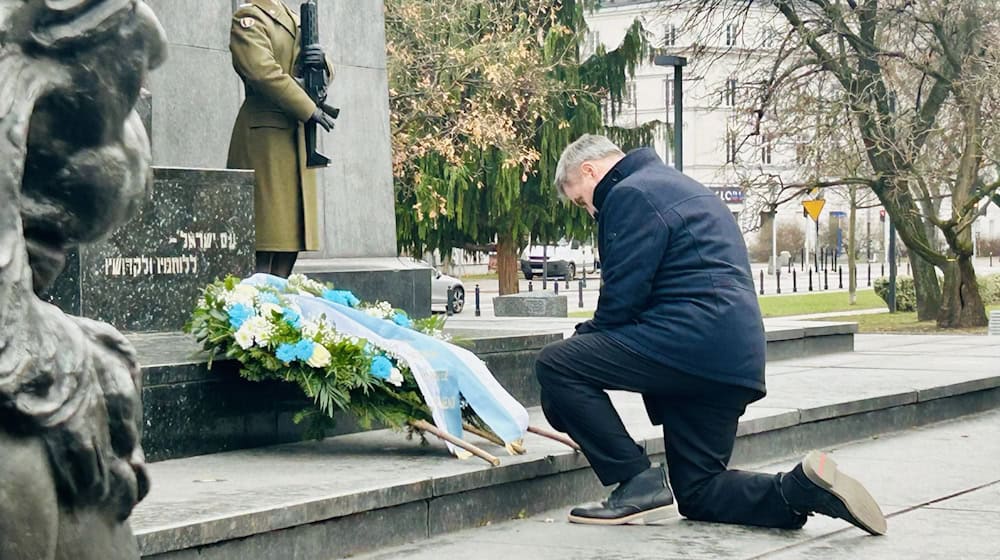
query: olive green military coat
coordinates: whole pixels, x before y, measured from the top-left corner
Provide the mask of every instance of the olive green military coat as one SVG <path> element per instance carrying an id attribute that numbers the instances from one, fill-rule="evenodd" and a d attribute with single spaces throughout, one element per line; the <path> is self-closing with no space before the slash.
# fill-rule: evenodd
<path id="1" fill-rule="evenodd" d="M 305 167 L 303 122 L 309 120 L 317 107 L 293 77 L 294 63 L 300 50 L 298 18 L 279 0 L 252 0 L 238 8 L 232 21 L 230 43 L 233 65 L 245 85 L 246 98 L 238 114 L 232 133 L 227 166 L 236 169 L 254 169 L 256 176 L 255 201 L 257 251 L 288 251 L 315 250 L 319 248 L 315 171 Z"/>

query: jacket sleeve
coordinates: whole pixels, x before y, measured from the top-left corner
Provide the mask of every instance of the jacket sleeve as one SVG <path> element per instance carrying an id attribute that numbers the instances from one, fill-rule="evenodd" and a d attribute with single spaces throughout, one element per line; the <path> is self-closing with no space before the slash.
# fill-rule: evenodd
<path id="1" fill-rule="evenodd" d="M 656 209 L 647 199 L 643 192 L 629 186 L 620 186 L 613 191 L 604 204 L 601 227 L 605 229 L 606 248 L 602 258 L 602 284 L 597 309 L 592 320 L 578 325 L 576 332 L 580 334 L 597 330 L 605 330 L 635 322 L 643 310 L 651 294 L 653 281 L 669 241 L 669 228 Z"/>
<path id="2" fill-rule="evenodd" d="M 255 91 L 266 97 L 288 114 L 303 122 L 309 121 L 317 107 L 302 87 L 295 81 L 293 77 L 285 72 L 275 58 L 265 18 L 256 8 L 249 7 L 237 11 L 233 18 L 230 37 L 230 49 L 235 70 Z M 240 23 L 248 18 L 254 22 L 248 28 Z"/>

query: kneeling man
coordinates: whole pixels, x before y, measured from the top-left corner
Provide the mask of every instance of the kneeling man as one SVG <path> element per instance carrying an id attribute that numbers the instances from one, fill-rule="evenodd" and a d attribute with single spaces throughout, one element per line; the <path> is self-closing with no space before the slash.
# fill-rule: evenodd
<path id="1" fill-rule="evenodd" d="M 638 149 L 626 155 L 604 136 L 585 135 L 565 149 L 557 166 L 556 185 L 559 193 L 597 218 L 603 284 L 594 318 L 577 326 L 574 336 L 544 348 L 536 364 L 545 415 L 553 427 L 567 433 L 579 443 L 603 485 L 618 485 L 603 503 L 573 508 L 568 519 L 576 523 L 619 524 L 652 519 L 675 501 L 662 466 L 652 466 L 643 449 L 631 439 L 605 390 L 621 390 L 642 393 L 650 419 L 663 427 L 669 477 L 680 513 L 689 519 L 782 528 L 801 528 L 812 512 L 843 519 L 872 534 L 885 534 L 887 524 L 878 505 L 861 484 L 839 471 L 829 455 L 813 451 L 789 473 L 769 474 L 728 470 L 739 419 L 748 404 L 764 397 L 765 335 L 744 240 L 733 215 L 712 191 L 662 163 L 653 149 Z"/>

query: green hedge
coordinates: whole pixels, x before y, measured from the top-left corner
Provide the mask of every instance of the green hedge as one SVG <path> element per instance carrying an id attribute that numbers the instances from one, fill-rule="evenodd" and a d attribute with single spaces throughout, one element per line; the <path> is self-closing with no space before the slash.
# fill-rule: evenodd
<path id="1" fill-rule="evenodd" d="M 916 298 L 913 280 L 911 277 L 903 276 L 897 276 L 896 289 L 896 309 L 903 312 L 916 311 Z M 875 293 L 888 305 L 889 281 L 888 277 L 880 277 L 874 281 L 873 286 Z"/>
<path id="2" fill-rule="evenodd" d="M 896 296 L 897 310 L 905 312 L 916 310 L 916 300 L 914 284 L 911 277 L 902 276 L 897 278 Z M 981 297 L 985 305 L 1000 305 L 1000 275 L 991 275 L 977 278 Z M 874 290 L 879 297 L 888 304 L 888 293 L 889 281 L 887 276 L 874 280 Z"/>

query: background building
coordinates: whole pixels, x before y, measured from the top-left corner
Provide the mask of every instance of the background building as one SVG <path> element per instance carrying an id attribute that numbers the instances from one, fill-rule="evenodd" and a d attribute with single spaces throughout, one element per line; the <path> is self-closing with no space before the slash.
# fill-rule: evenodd
<path id="1" fill-rule="evenodd" d="M 768 140 L 766 129 L 760 135 L 748 136 L 752 116 L 740 110 L 752 93 L 748 82 L 755 71 L 773 62 L 776 47 L 788 24 L 768 2 L 753 2 L 748 17 L 726 21 L 724 11 L 693 29 L 689 10 L 666 10 L 665 2 L 650 0 L 603 0 L 600 10 L 587 14 L 589 33 L 585 47 L 592 52 L 602 43 L 609 50 L 619 45 L 630 25 L 638 19 L 651 34 L 659 53 L 688 56 L 683 85 L 683 171 L 712 189 L 729 205 L 744 231 L 756 260 L 763 260 L 760 240 L 766 247 L 771 236 L 760 239 L 760 227 L 769 228 L 771 222 L 760 213 L 770 209 L 767 189 L 744 189 L 744 178 L 773 176 L 776 182 L 791 184 L 800 180 L 804 173 L 800 142 Z M 657 120 L 673 123 L 673 69 L 649 63 L 638 68 L 634 79 L 628 85 L 626 101 L 618 115 L 606 115 L 606 122 L 620 126 L 633 126 Z M 777 208 L 778 249 L 798 255 L 804 247 L 813 252 L 818 243 L 815 223 L 803 216 L 802 200 L 794 200 Z M 873 194 L 864 193 L 857 216 L 858 247 L 863 257 L 881 260 L 888 237 L 886 222 Z M 818 246 L 846 249 L 850 202 L 845 192 L 835 189 L 824 189 L 826 203 L 820 216 Z M 984 247 L 1000 246 L 1000 208 L 993 204 L 975 226 Z M 673 162 L 672 148 L 666 137 L 653 146 L 666 163 Z M 696 56 L 691 44 L 699 42 Z M 941 210 L 948 210 L 946 199 Z"/>

